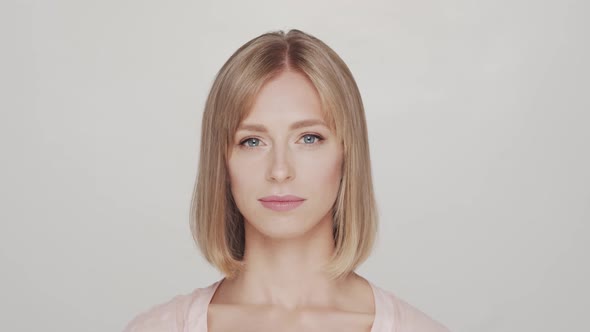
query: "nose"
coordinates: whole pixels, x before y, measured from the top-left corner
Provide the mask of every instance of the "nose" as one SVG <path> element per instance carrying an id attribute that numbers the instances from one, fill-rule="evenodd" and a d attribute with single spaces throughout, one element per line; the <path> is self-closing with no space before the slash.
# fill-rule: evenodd
<path id="1" fill-rule="evenodd" d="M 267 180 L 275 182 L 282 182 L 292 180 L 295 176 L 294 170 L 289 149 L 285 147 L 280 147 L 274 146 L 270 154 L 270 163 L 267 174 Z"/>

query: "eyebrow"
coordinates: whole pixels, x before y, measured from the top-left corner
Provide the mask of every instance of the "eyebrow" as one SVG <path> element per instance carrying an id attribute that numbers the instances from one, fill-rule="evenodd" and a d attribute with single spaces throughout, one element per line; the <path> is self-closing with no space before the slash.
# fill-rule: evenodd
<path id="1" fill-rule="evenodd" d="M 327 126 L 322 120 L 312 119 L 307 119 L 309 120 L 304 120 L 296 122 L 290 125 L 289 130 L 293 130 L 306 127 L 317 125 Z M 268 133 L 267 128 L 262 125 L 254 124 L 243 124 L 236 130 L 238 131 L 242 130 L 253 131 L 257 132 Z"/>

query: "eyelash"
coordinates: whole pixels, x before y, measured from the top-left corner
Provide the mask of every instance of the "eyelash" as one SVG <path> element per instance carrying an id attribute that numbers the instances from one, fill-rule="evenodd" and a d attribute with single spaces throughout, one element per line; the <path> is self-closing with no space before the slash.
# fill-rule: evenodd
<path id="1" fill-rule="evenodd" d="M 311 136 L 316 138 L 316 142 L 315 143 L 307 144 L 303 144 L 305 145 L 309 145 L 311 146 L 321 144 L 321 142 L 325 140 L 324 139 L 323 137 L 317 134 L 310 133 L 304 134 L 300 137 L 300 139 L 307 136 Z M 243 145 L 247 142 L 252 139 L 255 139 L 260 140 L 259 138 L 255 137 L 247 137 L 240 142 L 239 145 L 241 148 L 250 149 L 254 149 L 258 147 L 259 146 L 250 147 L 252 146 Z"/>

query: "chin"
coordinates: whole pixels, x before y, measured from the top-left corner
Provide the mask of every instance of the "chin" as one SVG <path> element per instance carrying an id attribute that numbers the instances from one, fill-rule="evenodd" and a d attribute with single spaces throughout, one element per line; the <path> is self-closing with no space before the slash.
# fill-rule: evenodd
<path id="1" fill-rule="evenodd" d="M 314 216 L 293 213 L 284 215 L 277 213 L 270 212 L 266 211 L 257 211 L 254 215 L 258 217 L 245 220 L 247 232 L 252 231 L 256 232 L 267 238 L 274 239 L 292 239 L 304 236 L 317 229 L 327 215 L 312 215 Z M 328 226 L 330 233 L 332 228 Z"/>
<path id="2" fill-rule="evenodd" d="M 279 217 L 259 219 L 255 221 L 251 221 L 245 220 L 247 231 L 254 231 L 265 237 L 272 239 L 293 239 L 302 236 L 308 232 L 316 223 L 305 224 L 301 222 L 302 218 L 296 218 L 293 216 L 279 216 Z"/>

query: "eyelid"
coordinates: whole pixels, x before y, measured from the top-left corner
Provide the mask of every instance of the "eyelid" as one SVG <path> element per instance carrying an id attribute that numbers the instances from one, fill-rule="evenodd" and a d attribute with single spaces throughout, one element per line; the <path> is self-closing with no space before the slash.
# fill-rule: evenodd
<path id="1" fill-rule="evenodd" d="M 256 139 L 260 141 L 261 143 L 262 141 L 262 139 L 258 137 L 253 136 L 249 136 L 241 140 L 238 144 L 238 145 L 242 145 L 242 146 L 248 141 L 252 139 Z"/>
<path id="2" fill-rule="evenodd" d="M 324 136 L 317 133 L 305 133 L 301 135 L 300 139 L 306 136 L 313 136 L 317 137 L 317 139 L 318 143 L 314 144 L 311 144 L 311 145 L 315 145 L 324 140 L 325 139 Z M 310 144 L 306 144 L 306 145 L 310 145 Z"/>
<path id="3" fill-rule="evenodd" d="M 321 142 L 325 140 L 324 136 L 318 133 L 310 132 L 306 133 L 304 133 L 300 135 L 298 141 L 302 138 L 306 136 L 314 136 L 317 138 L 317 142 L 312 144 L 303 144 L 306 145 L 316 145 L 321 144 Z M 244 138 L 238 143 L 238 147 L 239 146 L 249 149 L 253 149 L 257 147 L 252 147 L 244 145 L 248 140 L 252 139 L 256 139 L 260 141 L 260 142 L 264 142 L 263 141 L 260 137 L 254 136 L 248 136 Z"/>

